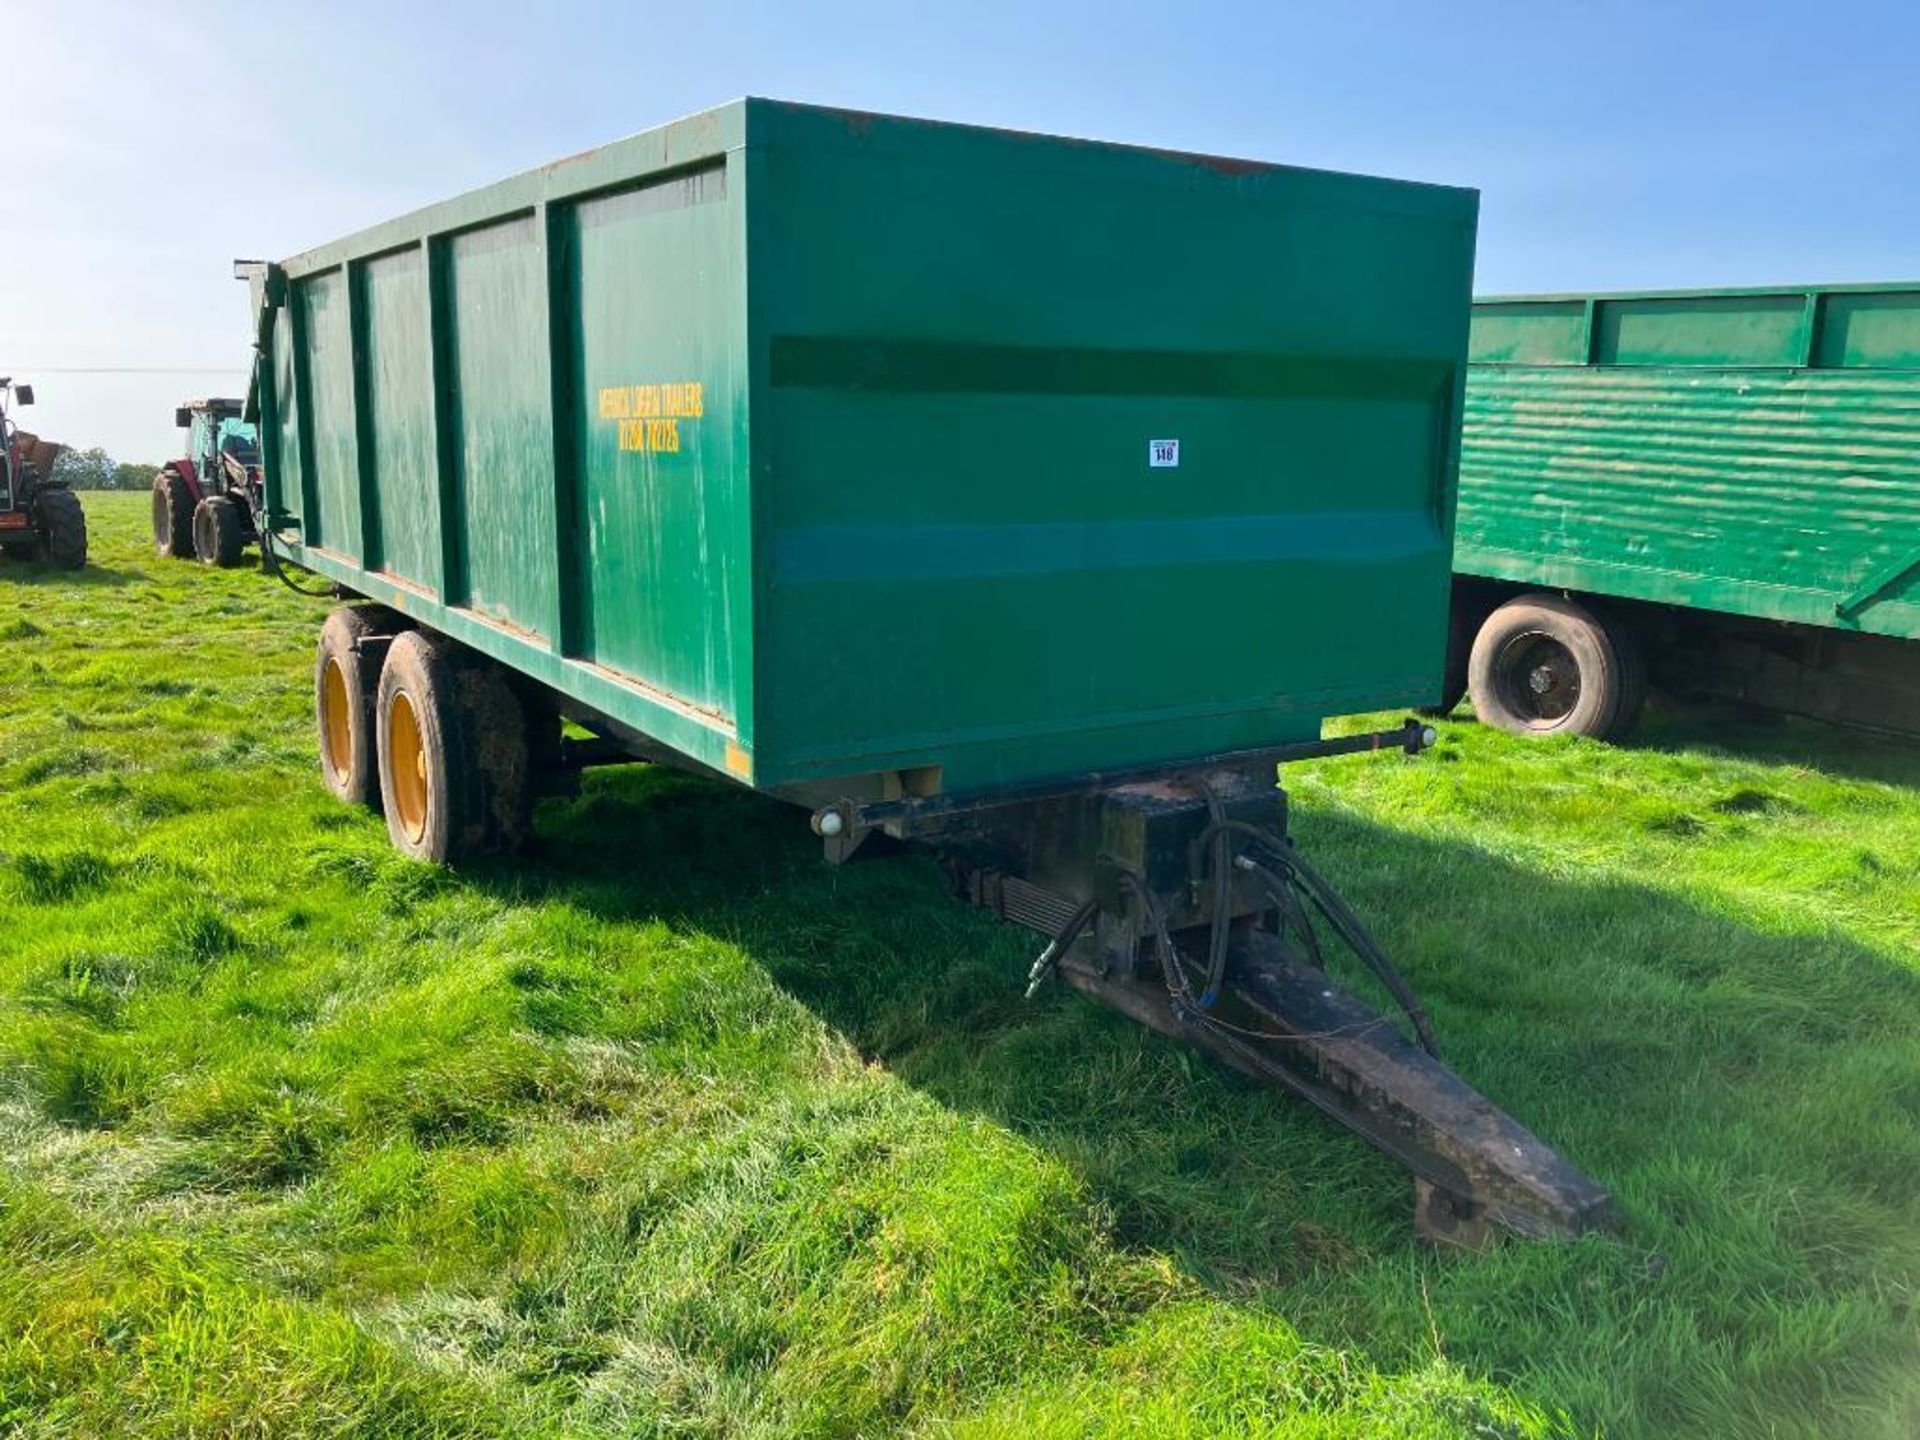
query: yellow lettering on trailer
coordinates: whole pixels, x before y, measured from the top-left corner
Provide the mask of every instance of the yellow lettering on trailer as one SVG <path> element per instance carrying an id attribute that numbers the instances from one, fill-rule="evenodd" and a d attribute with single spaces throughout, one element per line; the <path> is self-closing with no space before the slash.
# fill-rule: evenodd
<path id="1" fill-rule="evenodd" d="M 698 420 L 704 417 L 704 391 L 702 381 L 644 383 L 600 388 L 598 392 L 598 418 L 615 422 L 616 447 L 623 452 L 654 453 L 678 453 L 682 446 L 682 422 Z"/>

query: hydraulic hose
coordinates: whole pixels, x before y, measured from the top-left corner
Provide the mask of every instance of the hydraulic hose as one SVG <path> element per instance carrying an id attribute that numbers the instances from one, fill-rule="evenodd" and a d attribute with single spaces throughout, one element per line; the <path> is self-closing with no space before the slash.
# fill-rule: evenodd
<path id="1" fill-rule="evenodd" d="M 1294 851 L 1285 857 L 1294 881 L 1346 943 L 1391 994 L 1409 1018 L 1422 1049 L 1436 1060 L 1440 1057 L 1429 1017 L 1411 988 L 1355 914 L 1324 878 Z"/>
<path id="2" fill-rule="evenodd" d="M 1028 986 L 1024 998 L 1032 1000 L 1047 974 L 1083 932 L 1097 911 L 1097 901 L 1089 900 L 1077 910 L 1058 933 L 1054 935 L 1030 969 Z"/>
<path id="3" fill-rule="evenodd" d="M 1318 940 L 1300 896 L 1304 896 L 1390 994 L 1406 1015 L 1424 1052 L 1437 1059 L 1439 1054 L 1430 1019 L 1413 990 L 1357 916 L 1325 879 L 1303 859 L 1292 843 L 1261 827 L 1215 815 L 1198 843 L 1218 845 L 1237 834 L 1273 857 L 1274 866 L 1263 865 L 1246 853 L 1231 862 L 1250 873 L 1272 897 L 1301 938 L 1315 967 L 1325 968 Z M 1217 908 L 1215 930 L 1222 931 Z"/>
<path id="4" fill-rule="evenodd" d="M 325 598 L 333 593 L 333 587 L 329 585 L 314 589 L 303 587 L 290 578 L 272 550 L 271 542 L 276 533 L 257 523 L 256 528 L 260 536 L 261 568 L 297 594 L 314 598 Z"/>

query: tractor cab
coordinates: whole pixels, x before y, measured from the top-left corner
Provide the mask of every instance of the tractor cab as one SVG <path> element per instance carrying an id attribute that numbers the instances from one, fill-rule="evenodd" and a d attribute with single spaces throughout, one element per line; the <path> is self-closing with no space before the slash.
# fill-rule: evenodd
<path id="1" fill-rule="evenodd" d="M 176 420 L 189 430 L 187 453 L 198 474 L 210 476 L 218 469 L 227 469 L 236 464 L 242 472 L 238 479 L 243 487 L 246 482 L 245 471 L 258 468 L 260 462 L 256 427 L 241 420 L 242 402 L 232 399 L 211 399 L 187 403 L 176 411 Z"/>

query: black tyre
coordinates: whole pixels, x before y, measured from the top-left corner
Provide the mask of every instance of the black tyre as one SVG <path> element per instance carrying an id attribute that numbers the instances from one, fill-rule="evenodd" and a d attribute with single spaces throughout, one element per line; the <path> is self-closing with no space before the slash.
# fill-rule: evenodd
<path id="1" fill-rule="evenodd" d="M 40 552 L 47 561 L 58 568 L 76 570 L 83 568 L 87 557 L 87 532 L 84 511 L 79 498 L 67 489 L 41 491 L 34 505 Z"/>
<path id="2" fill-rule="evenodd" d="M 375 703 L 381 666 L 380 647 L 362 642 L 393 636 L 406 628 L 402 617 L 377 605 L 342 606 L 331 612 L 321 628 L 315 662 L 315 718 L 321 771 L 328 788 L 341 800 L 377 808 L 381 800 L 377 761 Z"/>
<path id="3" fill-rule="evenodd" d="M 242 514 L 237 504 L 225 495 L 205 498 L 195 508 L 192 519 L 194 554 L 202 564 L 219 568 L 232 568 L 240 563 L 245 545 Z"/>
<path id="4" fill-rule="evenodd" d="M 1613 635 L 1596 616 L 1572 600 L 1545 594 L 1526 594 L 1501 606 L 1488 617 L 1475 639 L 1469 662 L 1469 691 L 1480 722 L 1521 735 L 1575 734 L 1604 739 L 1613 735 L 1621 721 L 1627 678 Z"/>
<path id="5" fill-rule="evenodd" d="M 194 555 L 193 528 L 195 501 L 184 477 L 174 470 L 164 469 L 154 480 L 152 496 L 152 529 L 156 556 L 163 558 L 188 558 Z"/>
<path id="6" fill-rule="evenodd" d="M 390 644 L 381 672 L 376 707 L 381 794 L 391 840 L 404 853 L 436 863 L 451 863 L 483 852 L 516 849 L 529 834 L 532 796 L 530 753 L 525 711 L 501 668 L 452 642 L 415 631 L 401 635 Z"/>
<path id="7" fill-rule="evenodd" d="M 1616 611 L 1610 608 L 1596 612 L 1608 634 L 1620 665 L 1621 691 L 1614 723 L 1607 738 L 1618 740 L 1627 736 L 1637 725 L 1645 709 L 1650 687 L 1643 649 L 1631 624 Z"/>

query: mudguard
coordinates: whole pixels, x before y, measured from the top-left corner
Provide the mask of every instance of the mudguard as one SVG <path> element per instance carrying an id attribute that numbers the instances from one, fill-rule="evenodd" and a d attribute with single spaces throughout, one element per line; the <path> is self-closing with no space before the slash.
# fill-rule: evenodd
<path id="1" fill-rule="evenodd" d="M 166 463 L 162 468 L 163 473 L 167 470 L 172 470 L 181 476 L 186 482 L 189 492 L 196 504 L 205 497 L 204 489 L 200 481 L 196 465 L 191 459 L 183 457 Z"/>

